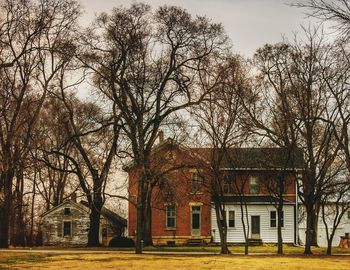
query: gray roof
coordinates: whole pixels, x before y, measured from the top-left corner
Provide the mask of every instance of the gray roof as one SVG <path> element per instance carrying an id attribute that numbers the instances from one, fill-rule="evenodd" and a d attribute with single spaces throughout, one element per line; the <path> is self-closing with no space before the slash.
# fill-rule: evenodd
<path id="1" fill-rule="evenodd" d="M 277 202 L 277 199 L 275 197 L 269 196 L 244 196 L 243 198 L 245 202 L 252 204 L 257 203 L 257 204 L 262 203 L 272 203 Z M 240 196 L 236 196 L 233 195 L 229 196 L 224 196 L 224 197 L 223 201 L 226 203 L 240 203 Z M 284 199 L 284 204 L 294 204 L 296 203 L 288 200 L 286 200 Z"/>
<path id="2" fill-rule="evenodd" d="M 285 168 L 292 169 L 303 169 L 303 154 L 302 150 L 298 148 L 292 151 L 288 151 L 287 149 L 283 148 L 229 148 L 223 160 L 222 167 L 232 169 L 247 169 L 251 168 L 258 169 L 262 169 L 266 168 L 271 169 L 281 169 Z M 205 158 L 210 158 L 210 156 L 213 152 L 213 149 L 209 148 L 194 148 L 193 151 Z"/>
<path id="3" fill-rule="evenodd" d="M 115 212 L 110 210 L 104 206 L 103 206 L 101 210 L 101 215 L 102 215 L 107 219 L 112 222 L 116 224 L 118 224 L 123 226 L 127 226 L 127 220 L 116 213 Z M 87 207 L 89 207 L 89 206 L 88 202 L 84 201 L 80 201 L 81 204 Z"/>

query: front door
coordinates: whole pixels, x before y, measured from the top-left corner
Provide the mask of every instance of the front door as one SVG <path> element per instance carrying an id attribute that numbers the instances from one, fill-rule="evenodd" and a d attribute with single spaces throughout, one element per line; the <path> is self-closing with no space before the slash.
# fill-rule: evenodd
<path id="1" fill-rule="evenodd" d="M 200 236 L 201 234 L 201 206 L 191 206 L 191 236 Z"/>
<path id="2" fill-rule="evenodd" d="M 260 239 L 260 216 L 251 216 L 251 223 L 252 229 L 251 238 L 254 239 Z"/>

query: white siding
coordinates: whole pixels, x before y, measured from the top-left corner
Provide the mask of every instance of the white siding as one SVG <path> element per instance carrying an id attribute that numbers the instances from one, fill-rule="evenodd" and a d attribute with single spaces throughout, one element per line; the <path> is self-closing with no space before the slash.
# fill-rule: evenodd
<path id="1" fill-rule="evenodd" d="M 270 211 L 276 211 L 275 207 L 271 205 L 247 205 L 248 213 L 250 230 L 249 235 L 249 239 L 251 236 L 251 216 L 260 216 L 260 237 L 264 243 L 277 243 L 277 228 L 270 228 Z M 235 228 L 228 228 L 228 243 L 244 243 L 244 235 L 243 228 L 241 220 L 241 214 L 240 205 L 234 205 L 230 204 L 225 206 L 226 210 L 227 211 L 231 210 L 235 211 Z M 295 229 L 294 222 L 294 205 L 285 205 L 283 209 L 284 213 L 284 226 L 282 230 L 283 243 L 294 243 L 294 233 Z M 212 206 L 211 214 L 212 234 L 214 242 L 219 243 L 220 241 L 219 230 L 218 232 L 215 210 Z"/>
<path id="2" fill-rule="evenodd" d="M 350 233 L 350 220 L 348 217 L 348 213 L 345 213 L 336 231 L 332 242 L 332 246 L 338 246 L 340 242 L 340 237 L 345 235 L 345 233 Z M 301 244 L 305 244 L 306 232 L 306 215 L 304 206 L 300 206 L 299 215 L 300 215 L 299 220 L 300 220 L 299 225 L 299 238 Z M 322 247 L 327 247 L 327 240 L 326 229 L 321 216 L 321 211 L 318 221 L 318 231 L 317 235 L 318 239 L 318 245 Z M 327 217 L 328 229 L 330 233 L 332 230 L 334 216 L 330 212 Z"/>

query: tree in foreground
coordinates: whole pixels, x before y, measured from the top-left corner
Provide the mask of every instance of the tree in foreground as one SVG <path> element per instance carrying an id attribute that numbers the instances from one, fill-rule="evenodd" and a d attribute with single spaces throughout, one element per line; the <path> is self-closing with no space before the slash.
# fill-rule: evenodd
<path id="1" fill-rule="evenodd" d="M 19 212 L 15 215 L 22 216 L 21 210 L 23 205 L 23 172 L 31 142 L 31 136 L 48 91 L 52 84 L 52 80 L 67 60 L 67 54 L 71 47 L 69 46 L 72 34 L 76 29 L 76 24 L 80 8 L 74 0 L 65 2 L 53 0 L 47 2 L 41 1 L 13 1 L 7 0 L 1 2 L 0 11 L 1 16 L 0 23 L 0 72 L 1 76 L 0 87 L 0 101 L 1 105 L 0 124 L 0 190 L 4 195 L 0 208 L 0 247 L 7 247 L 9 243 L 9 230 L 14 200 L 12 188 L 14 184 L 19 188 L 15 191 Z"/>
<path id="2" fill-rule="evenodd" d="M 215 77 L 203 88 L 203 76 L 211 73 L 211 58 L 220 56 L 227 47 L 227 38 L 221 25 L 212 23 L 205 17 L 192 17 L 188 12 L 181 8 L 169 6 L 164 6 L 153 12 L 147 4 L 135 4 L 128 8 L 116 8 L 109 14 L 101 14 L 95 23 L 87 30 L 84 40 L 86 51 L 80 58 L 93 73 L 93 83 L 113 102 L 113 106 L 121 111 L 122 130 L 129 141 L 131 159 L 138 171 L 136 252 L 141 253 L 141 239 L 146 246 L 152 244 L 151 223 L 151 206 L 146 204 L 151 178 L 149 161 L 153 143 L 163 122 L 175 112 L 200 103 L 206 96 L 216 82 Z"/>
<path id="3" fill-rule="evenodd" d="M 198 133 L 201 138 L 204 138 L 204 143 L 209 146 L 210 150 L 203 165 L 207 173 L 203 176 L 208 178 L 205 182 L 213 202 L 216 215 L 216 220 L 219 232 L 221 245 L 221 253 L 226 254 L 230 253 L 227 244 L 227 233 L 228 225 L 224 197 L 227 192 L 225 189 L 226 181 L 231 181 L 230 176 L 223 173 L 222 168 L 226 166 L 230 156 L 229 152 L 230 148 L 239 147 L 247 136 L 246 131 L 241 125 L 241 118 L 243 118 L 245 113 L 240 101 L 240 96 L 245 95 L 249 90 L 249 82 L 243 61 L 239 56 L 231 56 L 224 63 L 217 68 L 217 72 L 221 77 L 216 87 L 199 106 L 193 108 L 191 112 L 195 121 L 198 125 Z"/>

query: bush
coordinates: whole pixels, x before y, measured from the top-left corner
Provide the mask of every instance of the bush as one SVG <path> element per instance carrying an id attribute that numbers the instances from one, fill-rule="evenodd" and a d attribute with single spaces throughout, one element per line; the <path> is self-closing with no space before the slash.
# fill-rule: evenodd
<path id="1" fill-rule="evenodd" d="M 135 245 L 133 239 L 126 237 L 115 237 L 111 239 L 109 243 L 109 247 L 134 247 Z"/>

